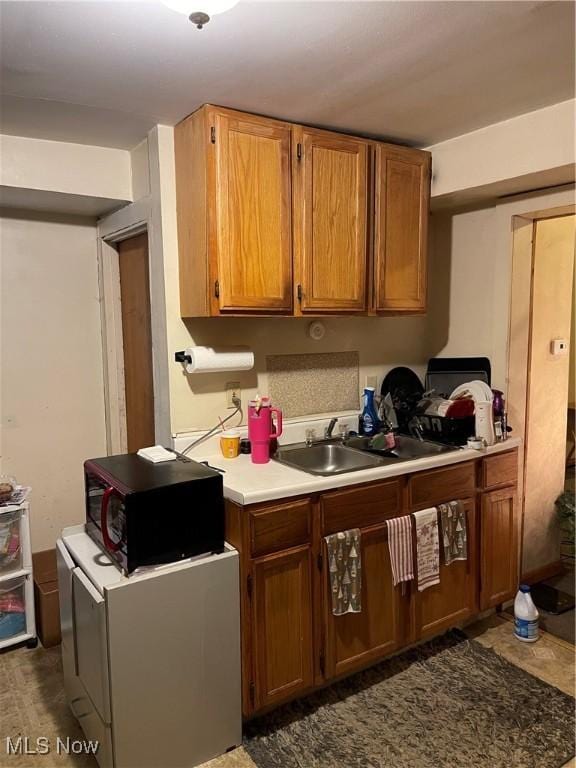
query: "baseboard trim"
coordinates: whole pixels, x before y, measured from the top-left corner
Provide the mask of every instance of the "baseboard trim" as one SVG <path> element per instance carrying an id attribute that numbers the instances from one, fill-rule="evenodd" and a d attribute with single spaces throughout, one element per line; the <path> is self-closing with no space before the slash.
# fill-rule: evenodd
<path id="1" fill-rule="evenodd" d="M 536 569 L 523 573 L 521 577 L 521 583 L 525 583 L 531 585 L 560 575 L 565 571 L 561 560 L 559 560 Z"/>

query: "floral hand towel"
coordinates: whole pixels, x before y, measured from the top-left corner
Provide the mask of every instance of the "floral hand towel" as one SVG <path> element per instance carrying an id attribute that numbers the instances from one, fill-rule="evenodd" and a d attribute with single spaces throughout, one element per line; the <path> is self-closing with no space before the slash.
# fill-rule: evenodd
<path id="1" fill-rule="evenodd" d="M 418 590 L 421 591 L 440 582 L 439 573 L 439 546 L 438 523 L 438 512 L 436 508 L 429 508 L 412 514 L 415 520 L 418 579 Z"/>
<path id="2" fill-rule="evenodd" d="M 340 615 L 351 612 L 356 613 L 361 612 L 361 534 L 359 529 L 353 529 L 326 536 L 325 540 L 327 548 L 329 573 L 332 599 L 332 615 Z"/>

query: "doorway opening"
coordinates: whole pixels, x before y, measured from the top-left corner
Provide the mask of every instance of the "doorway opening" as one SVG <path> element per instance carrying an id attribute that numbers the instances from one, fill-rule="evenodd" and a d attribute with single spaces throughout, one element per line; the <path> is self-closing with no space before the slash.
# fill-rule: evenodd
<path id="1" fill-rule="evenodd" d="M 155 441 L 152 345 L 149 263 L 148 254 L 148 238 L 147 231 L 118 242 L 117 246 L 119 266 L 120 298 L 122 326 L 122 342 L 124 365 L 124 383 L 126 418 L 126 432 L 127 450 L 132 453 L 141 448 L 153 445 Z"/>
<path id="2" fill-rule="evenodd" d="M 508 400 L 513 421 L 524 441 L 520 459 L 520 502 L 522 510 L 522 580 L 535 585 L 534 599 L 539 594 L 550 610 L 543 620 L 545 628 L 562 636 L 563 629 L 553 617 L 562 613 L 574 603 L 573 539 L 574 525 L 574 489 L 566 495 L 567 436 L 575 427 L 570 422 L 570 399 L 571 321 L 573 310 L 573 292 L 576 219 L 573 208 L 569 211 L 563 210 L 539 212 L 533 216 L 514 217 L 512 297 L 510 331 Z M 572 559 L 564 559 L 566 529 L 572 525 Z M 562 521 L 562 503 L 571 502 L 571 521 Z M 572 614 L 561 621 L 571 632 L 570 641 L 574 639 Z M 558 589 L 572 594 L 558 597 Z"/>

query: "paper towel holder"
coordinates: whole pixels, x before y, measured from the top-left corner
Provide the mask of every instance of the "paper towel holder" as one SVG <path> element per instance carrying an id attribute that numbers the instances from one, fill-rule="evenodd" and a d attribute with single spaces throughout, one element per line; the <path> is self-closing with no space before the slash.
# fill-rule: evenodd
<path id="1" fill-rule="evenodd" d="M 182 364 L 185 372 L 189 374 L 215 373 L 219 372 L 249 370 L 254 367 L 254 353 L 246 347 L 238 347 L 216 348 L 201 346 L 194 346 L 186 348 L 175 353 L 175 361 Z"/>

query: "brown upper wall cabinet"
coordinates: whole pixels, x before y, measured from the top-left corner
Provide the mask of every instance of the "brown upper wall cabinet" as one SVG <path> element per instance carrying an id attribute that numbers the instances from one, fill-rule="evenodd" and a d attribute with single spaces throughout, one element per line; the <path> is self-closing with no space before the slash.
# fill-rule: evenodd
<path id="1" fill-rule="evenodd" d="M 233 314 L 258 312 L 291 314 L 292 308 L 291 137 L 291 126 L 281 122 L 206 106 L 178 125 L 175 130 L 178 230 L 180 257 L 181 312 L 183 316 Z"/>
<path id="2" fill-rule="evenodd" d="M 296 160 L 294 164 L 294 211 L 296 262 L 296 300 L 301 313 L 342 312 L 361 312 L 367 309 L 368 244 L 367 240 L 369 143 L 365 141 L 338 134 L 295 126 L 294 131 L 297 141 Z"/>
<path id="3" fill-rule="evenodd" d="M 206 105 L 175 127 L 175 147 L 181 306 L 181 316 L 358 314 L 425 311 L 426 249 L 430 157 L 427 153 Z"/>
<path id="4" fill-rule="evenodd" d="M 375 227 L 374 250 L 374 308 L 376 312 L 423 312 L 426 308 L 427 263 L 427 237 L 429 209 L 431 159 L 430 153 L 378 143 L 375 148 Z"/>

